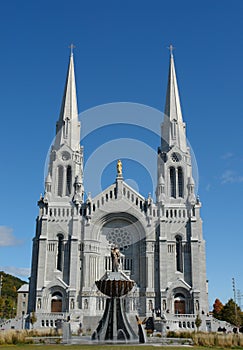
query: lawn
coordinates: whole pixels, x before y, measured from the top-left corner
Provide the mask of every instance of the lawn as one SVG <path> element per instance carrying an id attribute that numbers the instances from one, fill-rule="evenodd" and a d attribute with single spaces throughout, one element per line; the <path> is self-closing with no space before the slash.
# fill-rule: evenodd
<path id="1" fill-rule="evenodd" d="M 85 350 L 119 350 L 152 350 L 161 349 L 165 348 L 161 346 L 160 347 L 158 343 L 156 346 L 150 345 L 99 345 L 98 344 L 94 345 L 87 345 L 83 344 L 79 345 L 39 345 L 22 344 L 20 345 L 0 345 L 0 350 L 21 349 L 32 350 L 36 350 L 40 347 L 46 350 L 50 349 L 53 350 L 78 350 L 76 349 Z M 170 350 L 181 350 L 181 347 L 171 347 L 170 345 Z M 195 349 L 196 350 L 200 348 L 193 348 L 193 350 Z M 206 350 L 206 348 L 201 348 L 200 350 L 204 349 Z"/>
<path id="2" fill-rule="evenodd" d="M 109 344 L 103 345 L 87 345 L 83 344 L 79 345 L 35 345 L 24 344 L 20 345 L 0 345 L 0 350 L 22 349 L 31 350 L 36 350 L 40 347 L 45 350 L 51 349 L 49 350 L 78 350 L 76 349 L 85 350 L 122 350 L 154 350 L 165 349 L 165 346 L 160 346 L 159 344 L 151 345 L 107 345 Z M 222 350 L 222 347 L 200 347 L 196 346 L 191 350 Z M 168 346 L 169 350 L 182 350 L 183 346 L 179 347 Z M 237 350 L 243 349 L 243 348 L 237 347 Z"/>

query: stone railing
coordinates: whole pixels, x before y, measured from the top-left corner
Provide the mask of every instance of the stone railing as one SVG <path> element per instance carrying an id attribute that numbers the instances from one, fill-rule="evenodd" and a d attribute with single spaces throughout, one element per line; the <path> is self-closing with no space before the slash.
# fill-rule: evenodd
<path id="1" fill-rule="evenodd" d="M 135 206 L 143 212 L 150 216 L 157 217 L 157 211 L 151 200 L 151 203 L 148 203 L 148 202 L 144 197 L 137 193 L 130 187 L 124 183 L 123 182 L 122 194 L 122 198 L 123 198 L 131 202 L 132 205 Z M 111 186 L 104 192 L 90 201 L 89 212 L 88 214 L 91 215 L 91 213 L 96 211 L 96 210 L 101 208 L 107 204 L 109 202 L 117 200 L 116 187 L 115 183 L 113 186 Z"/>

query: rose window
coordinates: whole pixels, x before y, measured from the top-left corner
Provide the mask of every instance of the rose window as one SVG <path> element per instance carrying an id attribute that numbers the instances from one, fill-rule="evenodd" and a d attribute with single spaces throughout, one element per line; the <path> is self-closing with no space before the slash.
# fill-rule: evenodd
<path id="1" fill-rule="evenodd" d="M 106 237 L 109 242 L 112 246 L 117 246 L 121 251 L 124 250 L 128 249 L 132 242 L 130 233 L 124 228 L 115 228 L 113 229 L 107 233 Z"/>

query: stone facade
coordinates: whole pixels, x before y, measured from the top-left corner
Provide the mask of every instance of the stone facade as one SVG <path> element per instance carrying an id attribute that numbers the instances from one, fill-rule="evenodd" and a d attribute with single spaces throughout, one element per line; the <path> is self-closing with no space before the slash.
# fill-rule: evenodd
<path id="1" fill-rule="evenodd" d="M 39 213 L 36 223 L 36 232 L 33 242 L 32 264 L 28 312 L 36 311 L 37 319 L 36 327 L 54 325 L 58 318 L 70 317 L 73 324 L 80 325 L 86 329 L 95 328 L 104 310 L 105 298 L 96 288 L 95 283 L 107 270 L 111 270 L 110 245 L 118 245 L 122 254 L 121 263 L 123 271 L 137 284 L 124 302 L 129 315 L 151 316 L 154 311 L 159 315 L 163 313 L 170 323 L 179 326 L 179 321 L 195 319 L 195 314 L 208 315 L 208 302 L 205 259 L 205 244 L 202 233 L 202 221 L 200 215 L 201 204 L 195 193 L 190 150 L 186 141 L 185 123 L 183 122 L 173 56 L 171 52 L 165 111 L 165 115 L 161 130 L 162 140 L 158 153 L 158 178 L 155 203 L 149 195 L 146 199 L 128 185 L 123 178 L 121 164 L 117 168 L 115 183 L 94 198 L 88 196 L 84 201 L 83 174 L 83 150 L 80 144 L 80 125 L 78 117 L 73 55 L 71 54 L 60 117 L 57 126 L 56 137 L 50 153 L 49 169 L 45 185 L 45 195 L 39 199 Z"/>
<path id="2" fill-rule="evenodd" d="M 27 315 L 28 302 L 29 292 L 29 286 L 28 284 L 24 284 L 18 289 L 17 294 L 18 292 L 17 303 L 17 309 L 16 316 L 18 317 L 22 316 Z"/>

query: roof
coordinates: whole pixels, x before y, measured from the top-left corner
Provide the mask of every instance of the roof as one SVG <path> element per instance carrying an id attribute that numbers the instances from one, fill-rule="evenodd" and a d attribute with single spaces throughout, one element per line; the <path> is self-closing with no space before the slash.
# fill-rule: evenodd
<path id="1" fill-rule="evenodd" d="M 23 292 L 28 293 L 29 291 L 29 284 L 23 284 L 17 291 L 18 293 Z"/>

